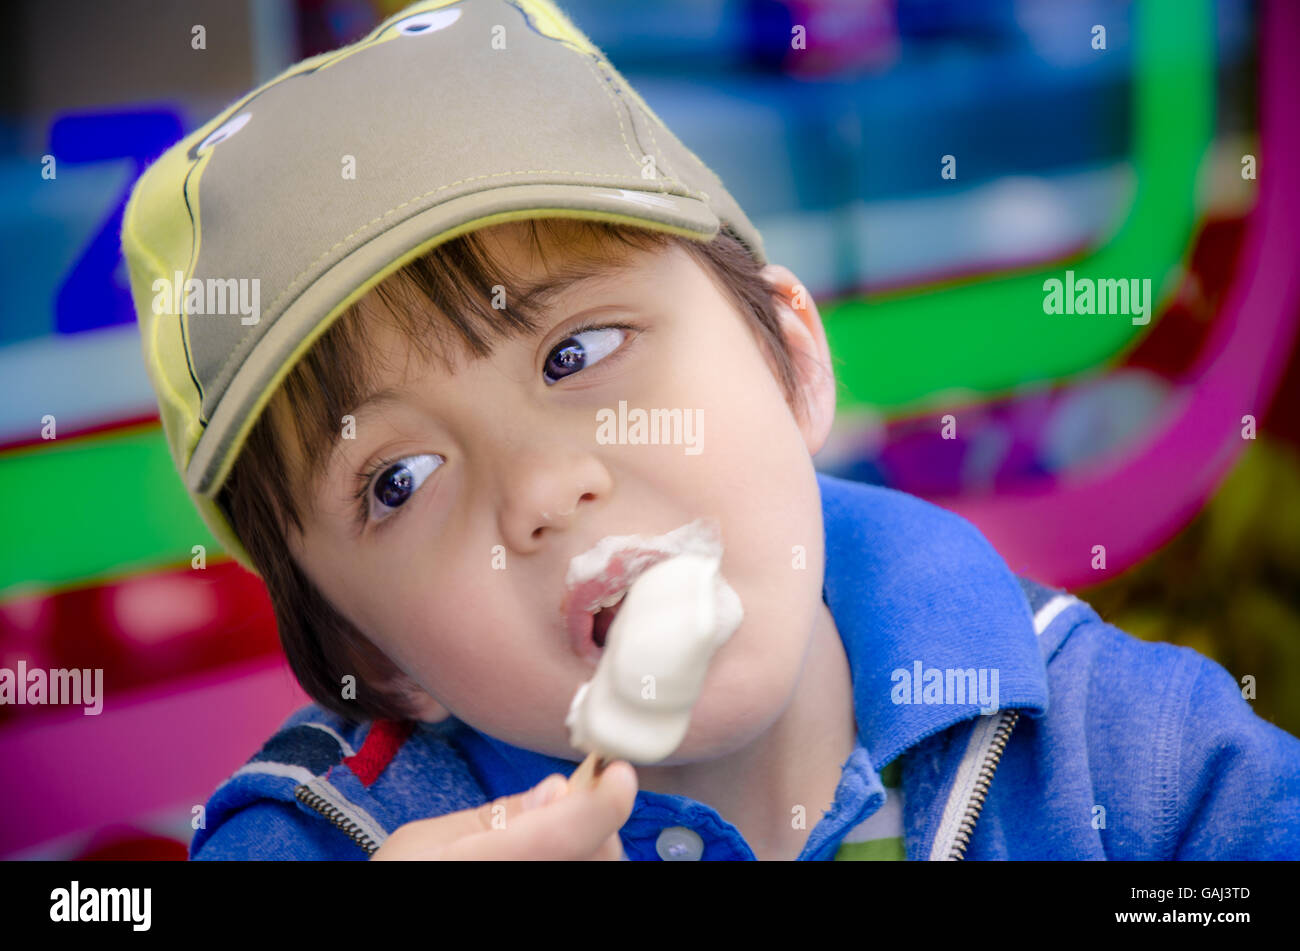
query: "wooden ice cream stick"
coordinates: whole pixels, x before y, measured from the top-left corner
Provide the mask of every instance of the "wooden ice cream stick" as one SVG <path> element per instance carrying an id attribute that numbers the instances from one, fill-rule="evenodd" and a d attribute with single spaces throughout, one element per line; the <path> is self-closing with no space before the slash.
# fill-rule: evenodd
<path id="1" fill-rule="evenodd" d="M 569 784 L 572 789 L 580 789 L 589 788 L 595 785 L 599 777 L 610 761 L 596 752 L 589 754 L 569 778 Z"/>

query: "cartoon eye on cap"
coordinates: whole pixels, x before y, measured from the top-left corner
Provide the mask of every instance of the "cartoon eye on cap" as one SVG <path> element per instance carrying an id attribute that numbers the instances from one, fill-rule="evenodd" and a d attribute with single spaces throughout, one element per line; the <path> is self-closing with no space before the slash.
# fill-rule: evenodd
<path id="1" fill-rule="evenodd" d="M 459 19 L 462 11 L 458 8 L 436 10 L 411 16 L 395 24 L 402 35 L 422 35 L 443 29 L 451 25 Z"/>
<path id="2" fill-rule="evenodd" d="M 209 134 L 197 148 L 196 153 L 201 155 L 220 142 L 232 136 L 245 126 L 251 118 L 251 113 L 245 112 L 231 119 Z"/>

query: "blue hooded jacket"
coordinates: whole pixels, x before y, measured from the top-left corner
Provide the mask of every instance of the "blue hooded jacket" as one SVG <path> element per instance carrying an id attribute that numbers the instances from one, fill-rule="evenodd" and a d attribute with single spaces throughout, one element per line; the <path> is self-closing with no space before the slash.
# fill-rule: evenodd
<path id="1" fill-rule="evenodd" d="M 1140 641 L 1100 619 L 1092 607 L 1069 595 L 1017 577 L 969 521 L 903 492 L 819 475 L 827 555 L 823 592 L 850 662 L 858 737 L 830 807 L 811 828 L 800 860 L 830 860 L 846 832 L 878 811 L 886 798 L 879 771 L 900 756 L 906 859 L 1300 859 L 1300 740 L 1255 715 L 1231 673 L 1189 648 Z M 531 788 L 551 773 L 571 774 L 578 764 L 508 745 L 459 721 L 354 723 L 313 704 L 296 711 L 254 757 L 216 790 L 190 846 L 192 859 L 366 859 L 399 825 L 473 807 Z M 741 833 L 712 807 L 690 798 L 640 790 L 620 837 L 629 860 L 658 860 L 656 844 L 664 830 L 682 826 L 698 834 L 704 860 L 754 859 Z M 997 710 L 982 713 L 977 697 L 947 695 L 934 671 L 997 671 Z"/>

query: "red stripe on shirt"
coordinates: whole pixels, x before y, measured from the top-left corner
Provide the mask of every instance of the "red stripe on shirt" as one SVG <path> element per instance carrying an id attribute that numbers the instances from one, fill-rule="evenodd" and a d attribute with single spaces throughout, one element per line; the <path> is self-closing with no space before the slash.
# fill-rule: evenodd
<path id="1" fill-rule="evenodd" d="M 385 769 L 414 729 L 414 722 L 410 720 L 399 721 L 377 720 L 372 725 L 365 740 L 357 753 L 343 760 L 365 786 L 369 787 Z"/>

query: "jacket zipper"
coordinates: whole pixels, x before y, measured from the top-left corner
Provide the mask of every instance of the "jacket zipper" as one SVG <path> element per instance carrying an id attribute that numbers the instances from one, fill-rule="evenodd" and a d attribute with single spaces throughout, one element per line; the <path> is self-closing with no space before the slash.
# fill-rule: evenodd
<path id="1" fill-rule="evenodd" d="M 294 797 L 321 815 L 342 831 L 370 856 L 378 850 L 378 845 L 372 837 L 345 816 L 333 805 L 313 791 L 307 785 L 303 784 L 295 788 Z"/>
<path id="2" fill-rule="evenodd" d="M 991 783 L 1010 735 L 1020 716 L 1018 708 L 1004 712 L 978 775 L 948 858 L 954 861 L 964 860 L 964 856 L 976 823 L 981 812 Z"/>

